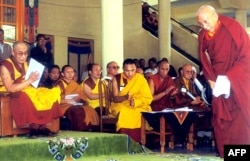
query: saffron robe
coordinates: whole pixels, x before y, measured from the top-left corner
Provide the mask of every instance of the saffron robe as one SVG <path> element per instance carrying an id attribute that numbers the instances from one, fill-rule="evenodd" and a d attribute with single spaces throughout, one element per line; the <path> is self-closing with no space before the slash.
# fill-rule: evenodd
<path id="1" fill-rule="evenodd" d="M 230 96 L 227 100 L 223 95 L 218 97 L 213 97 L 212 101 L 213 119 L 214 132 L 218 150 L 221 157 L 223 157 L 224 149 L 224 144 L 250 144 L 250 91 L 250 82 L 249 84 L 250 76 L 250 42 L 249 37 L 244 28 L 236 21 L 228 17 L 219 16 L 220 25 L 212 38 L 208 39 L 206 30 L 201 30 L 199 37 L 199 53 L 204 74 L 207 80 L 216 81 L 217 75 L 226 75 L 231 83 Z"/>
<path id="2" fill-rule="evenodd" d="M 27 88 L 22 91 L 10 93 L 10 100 L 9 104 L 12 115 L 17 127 L 23 127 L 27 125 L 28 124 L 38 124 L 43 125 L 49 123 L 52 119 L 59 118 L 61 115 L 61 109 L 59 104 L 58 101 L 55 102 L 47 101 L 51 103 L 46 105 L 46 99 L 48 100 L 51 98 L 47 97 L 43 97 L 43 93 L 38 94 L 39 98 L 35 99 L 35 97 L 31 94 L 35 94 L 33 92 L 37 90 L 38 92 L 41 90 L 33 88 L 32 86 L 28 86 Z M 26 73 L 27 67 L 27 63 L 23 64 L 22 68 L 18 66 L 14 59 L 10 58 L 1 62 L 1 65 L 5 66 L 9 71 L 13 82 L 16 83 L 23 81 Z M 41 111 L 37 110 L 36 106 L 34 106 L 39 104 L 43 109 Z M 42 107 L 42 102 L 44 102 L 45 107 Z M 32 96 L 32 99 L 28 96 Z M 27 92 L 27 91 L 31 91 L 31 92 Z"/>
<path id="3" fill-rule="evenodd" d="M 67 104 L 61 104 L 63 113 L 71 122 L 72 124 L 72 130 L 84 130 L 88 128 L 90 124 L 91 125 L 99 125 L 99 117 L 96 111 L 91 107 L 87 105 L 81 105 L 83 106 L 76 105 L 79 107 L 75 108 L 71 108 L 73 109 L 70 108 L 75 106 L 74 105 L 65 103 Z M 62 92 L 63 95 L 76 94 L 78 94 L 82 101 L 86 101 L 88 99 L 87 98 L 83 91 L 81 87 L 78 83 L 73 80 L 68 83 L 63 79 L 59 79 L 55 85 L 55 86 L 59 86 L 61 88 Z M 78 108 L 82 108 L 83 112 L 78 110 L 80 109 Z"/>
<path id="4" fill-rule="evenodd" d="M 150 78 L 154 83 L 154 95 L 156 95 L 163 92 L 168 88 L 171 86 L 177 87 L 176 86 L 173 80 L 170 76 L 166 76 L 163 80 L 164 81 L 160 82 L 161 77 L 160 74 L 157 73 L 157 74 L 150 76 Z M 161 98 L 161 99 L 154 101 L 152 101 L 151 106 L 153 111 L 160 111 L 166 108 L 171 108 L 173 106 L 170 94 L 171 94 L 171 92 L 169 93 Z"/>
<path id="5" fill-rule="evenodd" d="M 120 91 L 118 95 L 121 96 L 125 95 L 129 93 L 130 96 L 134 98 L 135 106 L 131 108 L 129 100 L 126 100 L 120 103 L 112 103 L 110 109 L 109 108 L 110 115 L 115 117 L 119 114 L 118 120 L 116 126 L 117 126 L 116 130 L 118 131 L 122 128 L 131 129 L 141 128 L 141 112 L 150 111 L 152 111 L 150 104 L 153 98 L 150 89 L 146 80 L 143 76 L 143 75 L 136 73 L 134 77 L 130 80 L 125 80 L 128 82 L 127 83 L 124 88 Z M 121 78 L 122 79 L 125 77 Z"/>
<path id="6" fill-rule="evenodd" d="M 87 79 L 83 81 L 83 83 L 88 85 L 91 89 L 92 93 L 98 94 L 99 92 L 98 85 L 100 80 L 98 78 L 95 82 L 91 77 L 88 77 Z M 91 99 L 87 98 L 88 105 L 95 109 L 95 108 L 99 107 L 100 103 L 99 104 L 99 99 Z"/>

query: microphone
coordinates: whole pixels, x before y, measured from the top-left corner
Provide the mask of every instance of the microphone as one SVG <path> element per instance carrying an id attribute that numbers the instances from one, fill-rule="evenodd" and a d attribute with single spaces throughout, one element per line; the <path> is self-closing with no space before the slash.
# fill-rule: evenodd
<path id="1" fill-rule="evenodd" d="M 204 88 L 203 86 L 197 78 L 194 79 L 194 83 L 198 88 L 201 92 L 202 92 Z"/>
<path id="2" fill-rule="evenodd" d="M 194 81 L 195 84 L 201 92 L 201 96 L 203 100 L 207 105 L 211 105 L 211 103 L 209 103 L 209 102 L 206 95 L 206 91 L 207 89 L 203 87 L 203 86 L 197 78 L 195 78 Z"/>
<path id="3" fill-rule="evenodd" d="M 194 100 L 197 99 L 184 87 L 182 87 L 181 90 L 181 92 L 183 92 L 187 94 L 188 96 Z"/>

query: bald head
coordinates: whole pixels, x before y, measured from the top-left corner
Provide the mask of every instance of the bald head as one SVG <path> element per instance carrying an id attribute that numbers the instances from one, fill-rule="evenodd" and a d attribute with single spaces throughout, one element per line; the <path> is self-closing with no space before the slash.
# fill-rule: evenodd
<path id="1" fill-rule="evenodd" d="M 207 13 L 216 13 L 216 12 L 215 8 L 209 5 L 203 5 L 200 7 L 199 8 L 196 13 L 196 16 L 200 15 L 198 14 Z"/>
<path id="2" fill-rule="evenodd" d="M 181 74 L 182 76 L 183 77 L 188 80 L 190 80 L 193 76 L 193 72 L 192 65 L 190 64 L 186 64 L 182 66 Z"/>
<path id="3" fill-rule="evenodd" d="M 112 61 L 108 63 L 106 67 L 107 69 L 107 75 L 111 77 L 114 77 L 117 73 L 118 75 L 119 69 L 121 67 L 119 67 L 117 62 L 113 61 Z"/>
<path id="4" fill-rule="evenodd" d="M 197 10 L 196 14 L 197 18 L 197 22 L 199 23 L 202 28 L 210 32 L 214 32 L 218 21 L 218 15 L 214 7 L 213 7 L 209 5 L 204 5 L 202 6 Z"/>

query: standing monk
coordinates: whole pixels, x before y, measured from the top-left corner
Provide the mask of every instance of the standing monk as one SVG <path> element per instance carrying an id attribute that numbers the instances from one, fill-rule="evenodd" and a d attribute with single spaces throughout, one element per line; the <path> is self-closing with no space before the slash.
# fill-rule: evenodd
<path id="1" fill-rule="evenodd" d="M 212 104 L 213 112 L 213 123 L 218 152 L 222 158 L 223 157 L 224 151 L 224 145 L 231 144 L 250 144 L 250 91 L 250 82 L 249 84 L 250 76 L 250 42 L 249 37 L 245 30 L 238 22 L 231 18 L 218 15 L 213 7 L 208 5 L 204 5 L 199 8 L 196 14 L 198 22 L 202 28 L 199 34 L 199 53 L 202 65 L 203 72 L 211 87 L 211 89 L 214 89 L 216 80 L 218 75 L 222 75 L 226 77 L 230 83 L 230 95 L 228 98 L 223 95 L 217 97 L 213 96 Z"/>
<path id="2" fill-rule="evenodd" d="M 45 88 L 35 88 L 30 85 L 40 78 L 40 73 L 33 71 L 29 76 L 27 80 L 24 79 L 28 68 L 27 58 L 28 56 L 28 47 L 26 43 L 22 42 L 15 42 L 13 45 L 12 57 L 5 60 L 1 62 L 0 71 L 0 75 L 3 82 L 5 88 L 7 92 L 10 92 L 10 100 L 9 104 L 12 115 L 17 127 L 24 127 L 28 124 L 30 128 L 31 136 L 32 138 L 38 135 L 54 135 L 50 130 L 46 128 L 46 124 L 52 121 L 52 120 L 61 116 L 61 109 L 59 105 L 58 101 L 60 101 L 60 89 L 58 88 L 49 89 Z"/>

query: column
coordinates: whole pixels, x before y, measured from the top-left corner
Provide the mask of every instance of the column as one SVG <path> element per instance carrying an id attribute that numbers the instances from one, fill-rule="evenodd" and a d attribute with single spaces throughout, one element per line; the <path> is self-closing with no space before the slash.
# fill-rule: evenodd
<path id="1" fill-rule="evenodd" d="M 55 54 L 54 54 L 54 58 L 55 62 L 53 62 L 61 67 L 66 64 L 68 64 L 68 37 L 55 35 L 54 38 L 54 53 L 57 53 Z"/>
<path id="2" fill-rule="evenodd" d="M 158 0 L 158 5 L 159 11 L 158 16 L 159 14 L 158 34 L 159 42 L 159 57 L 160 59 L 164 57 L 166 57 L 170 62 L 171 52 L 171 24 L 170 7 L 171 3 L 170 0 Z"/>
<path id="3" fill-rule="evenodd" d="M 243 9 L 236 9 L 235 12 L 235 19 L 240 23 L 241 23 L 244 28 L 247 28 L 247 10 Z"/>
<path id="4" fill-rule="evenodd" d="M 99 25 L 102 25 L 102 61 L 103 75 L 107 74 L 106 73 L 106 64 L 110 61 L 115 61 L 120 65 L 122 65 L 123 59 L 123 7 L 123 1 L 121 0 L 102 0 L 102 24 Z"/>

